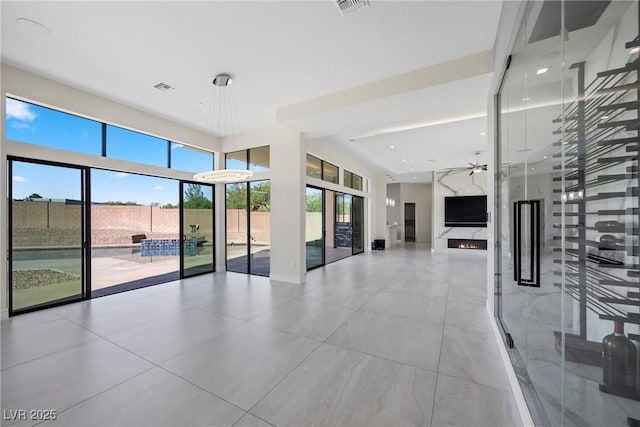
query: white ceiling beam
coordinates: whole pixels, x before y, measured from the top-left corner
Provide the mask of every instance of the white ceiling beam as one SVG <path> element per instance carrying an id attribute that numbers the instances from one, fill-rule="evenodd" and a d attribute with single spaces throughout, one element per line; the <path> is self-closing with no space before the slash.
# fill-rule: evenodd
<path id="1" fill-rule="evenodd" d="M 373 101 L 380 99 L 468 78 L 492 72 L 494 59 L 492 50 L 485 51 L 391 77 L 307 100 L 277 109 L 277 121 L 281 123 L 342 108 Z"/>

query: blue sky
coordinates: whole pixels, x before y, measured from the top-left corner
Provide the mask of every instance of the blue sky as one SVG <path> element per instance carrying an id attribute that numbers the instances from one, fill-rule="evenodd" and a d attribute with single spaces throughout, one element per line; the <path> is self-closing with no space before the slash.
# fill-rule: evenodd
<path id="1" fill-rule="evenodd" d="M 7 98 L 6 103 L 6 139 L 101 156 L 101 123 L 38 106 Z M 132 201 L 146 205 L 153 203 L 178 203 L 178 182 L 174 180 L 110 171 L 92 170 L 92 198 L 94 202 L 117 201 Z M 46 198 L 80 199 L 80 171 L 20 162 L 14 162 L 13 181 L 13 198 L 22 198 L 36 192 Z M 107 126 L 107 156 L 120 159 L 166 167 L 167 157 L 167 141 L 139 133 L 111 126 Z M 176 143 L 171 143 L 172 167 L 196 173 L 213 169 L 212 157 L 184 147 Z"/>

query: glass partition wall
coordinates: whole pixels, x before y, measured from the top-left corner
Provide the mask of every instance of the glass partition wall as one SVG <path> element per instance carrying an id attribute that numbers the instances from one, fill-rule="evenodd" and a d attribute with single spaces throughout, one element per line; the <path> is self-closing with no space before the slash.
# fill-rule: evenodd
<path id="1" fill-rule="evenodd" d="M 529 407 L 537 425 L 588 426 L 632 426 L 640 423 L 640 266 L 638 168 L 639 131 L 638 108 L 640 40 L 638 36 L 638 1 L 596 2 L 529 2 L 497 99 L 498 143 L 496 150 L 496 248 L 496 314 Z"/>

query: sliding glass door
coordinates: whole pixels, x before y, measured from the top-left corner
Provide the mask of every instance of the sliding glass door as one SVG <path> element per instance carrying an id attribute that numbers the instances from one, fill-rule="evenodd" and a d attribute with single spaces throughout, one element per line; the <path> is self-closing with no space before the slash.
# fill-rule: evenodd
<path id="1" fill-rule="evenodd" d="M 307 270 L 324 265 L 324 242 L 325 238 L 324 221 L 324 190 L 318 188 L 307 186 L 306 191 L 306 220 L 305 231 L 306 253 L 306 266 Z"/>
<path id="2" fill-rule="evenodd" d="M 227 184 L 226 189 L 226 249 L 227 271 L 266 276 L 270 275 L 270 244 L 271 240 L 270 231 L 271 216 L 270 211 L 270 180 L 245 183 Z"/>
<path id="3" fill-rule="evenodd" d="M 365 238 L 364 233 L 365 227 L 364 198 L 334 191 L 307 186 L 306 193 L 306 262 L 307 270 L 343 259 L 363 252 Z"/>
<path id="4" fill-rule="evenodd" d="M 10 229 L 9 252 L 10 279 L 9 296 L 9 312 L 13 314 L 82 299 L 85 295 L 85 272 L 87 211 L 86 206 L 87 172 L 86 168 L 50 163 L 39 163 L 11 158 L 8 163 L 10 180 L 9 187 L 9 225 Z"/>
<path id="5" fill-rule="evenodd" d="M 180 186 L 181 199 L 180 204 L 180 221 L 182 233 L 181 276 L 183 278 L 206 273 L 214 272 L 214 204 L 213 200 L 214 189 L 213 185 L 181 181 Z"/>
<path id="6" fill-rule="evenodd" d="M 357 196 L 353 196 L 352 207 L 352 254 L 358 254 L 364 252 L 364 198 Z"/>
<path id="7" fill-rule="evenodd" d="M 249 243 L 248 241 L 250 255 L 249 262 L 249 270 L 250 274 L 265 276 L 269 276 L 270 272 L 270 244 L 271 240 L 270 229 L 271 219 L 270 198 L 271 190 L 270 181 L 261 181 L 251 182 L 249 188 Z"/>
<path id="8" fill-rule="evenodd" d="M 91 282 L 92 296 L 97 297 L 180 279 L 180 249 L 181 239 L 179 215 L 179 182 L 172 179 L 106 170 L 91 169 L 92 198 L 91 203 L 91 251 L 92 255 Z"/>
<path id="9" fill-rule="evenodd" d="M 248 229 L 247 206 L 247 183 L 226 184 L 226 270 L 241 273 L 249 273 L 248 256 Z"/>

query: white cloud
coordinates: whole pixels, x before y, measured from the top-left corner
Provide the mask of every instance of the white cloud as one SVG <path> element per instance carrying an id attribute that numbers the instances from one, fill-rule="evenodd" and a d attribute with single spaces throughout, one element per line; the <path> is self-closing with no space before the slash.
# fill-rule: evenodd
<path id="1" fill-rule="evenodd" d="M 6 117 L 9 119 L 13 119 L 25 122 L 30 122 L 36 119 L 36 115 L 34 112 L 30 110 L 30 106 L 23 102 L 9 98 L 6 98 Z"/>
<path id="2" fill-rule="evenodd" d="M 34 129 L 29 123 L 23 122 L 12 122 L 11 127 L 15 129 Z"/>
<path id="3" fill-rule="evenodd" d="M 119 179 L 127 177 L 130 174 L 122 172 L 118 172 L 113 175 L 114 177 Z"/>
<path id="4" fill-rule="evenodd" d="M 181 144 L 179 144 L 175 143 L 171 145 L 171 150 L 175 150 L 179 148 L 182 148 L 185 147 Z"/>
<path id="5" fill-rule="evenodd" d="M 153 187 L 152 190 L 154 191 L 158 191 L 163 190 L 163 187 L 161 185 L 157 185 Z"/>
<path id="6" fill-rule="evenodd" d="M 18 182 L 25 182 L 26 180 L 26 178 L 21 176 L 13 176 L 13 181 Z"/>

